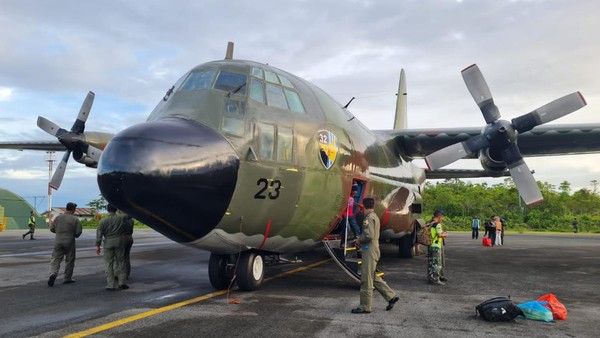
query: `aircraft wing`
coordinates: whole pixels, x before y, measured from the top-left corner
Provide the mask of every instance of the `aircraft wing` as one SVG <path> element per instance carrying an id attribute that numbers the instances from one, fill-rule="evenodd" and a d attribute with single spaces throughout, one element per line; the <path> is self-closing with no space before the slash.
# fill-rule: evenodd
<path id="1" fill-rule="evenodd" d="M 523 156 L 545 156 L 575 154 L 596 153 L 600 152 L 600 124 L 566 124 L 562 125 L 541 125 L 518 136 L 518 146 Z M 377 135 L 401 156 L 406 159 L 422 158 L 434 152 L 456 143 L 465 141 L 474 136 L 481 134 L 481 128 L 451 128 L 439 129 L 414 129 L 373 131 Z M 467 158 L 476 158 L 477 152 L 464 157 Z"/>
<path id="2" fill-rule="evenodd" d="M 67 149 L 64 145 L 57 141 L 38 141 L 34 142 L 0 142 L 0 149 L 4 149 L 27 150 L 50 151 L 64 151 Z"/>

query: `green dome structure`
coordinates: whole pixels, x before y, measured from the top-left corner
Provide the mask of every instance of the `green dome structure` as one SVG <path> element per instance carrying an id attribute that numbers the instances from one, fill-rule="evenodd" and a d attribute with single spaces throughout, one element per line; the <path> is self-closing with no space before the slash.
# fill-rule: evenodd
<path id="1" fill-rule="evenodd" d="M 32 210 L 36 211 L 31 205 L 20 196 L 5 189 L 0 189 L 0 230 L 9 230 L 28 229 L 28 219 Z M 43 218 L 38 216 L 37 211 L 35 215 L 37 226 L 39 228 L 46 225 Z"/>

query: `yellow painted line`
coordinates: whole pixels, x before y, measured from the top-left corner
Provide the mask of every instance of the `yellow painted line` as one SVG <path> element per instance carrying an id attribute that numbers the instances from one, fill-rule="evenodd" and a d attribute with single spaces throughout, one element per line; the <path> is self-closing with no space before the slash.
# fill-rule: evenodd
<path id="1" fill-rule="evenodd" d="M 179 308 L 184 306 L 193 304 L 219 296 L 226 294 L 229 290 L 221 290 L 212 293 L 163 307 L 155 309 L 135 315 L 118 320 L 82 331 L 65 336 L 65 338 L 73 338 L 84 337 L 120 326 L 129 323 L 152 316 Z M 267 278 L 263 281 L 268 281 L 279 278 L 310 269 L 323 264 L 332 259 L 328 258 L 308 265 L 284 272 L 272 277 Z"/>

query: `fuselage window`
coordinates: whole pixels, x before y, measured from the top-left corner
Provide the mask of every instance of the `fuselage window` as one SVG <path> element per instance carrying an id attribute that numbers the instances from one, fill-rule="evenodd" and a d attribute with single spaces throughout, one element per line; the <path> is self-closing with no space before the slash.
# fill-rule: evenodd
<path id="1" fill-rule="evenodd" d="M 270 71 L 266 71 L 265 69 L 265 80 L 268 82 L 279 84 L 280 84 L 279 80 L 276 74 Z"/>
<path id="2" fill-rule="evenodd" d="M 205 71 L 191 72 L 189 76 L 181 88 L 181 90 L 190 90 L 207 89 L 211 87 L 216 71 L 212 70 L 208 70 L 210 71 Z"/>
<path id="3" fill-rule="evenodd" d="M 284 89 L 285 95 L 287 99 L 287 101 L 291 110 L 298 113 L 305 113 L 302 103 L 298 94 L 294 91 L 286 89 Z"/>
<path id="4" fill-rule="evenodd" d="M 266 85 L 267 101 L 267 105 L 287 110 L 288 106 L 283 92 L 282 87 L 268 83 Z"/>
<path id="5" fill-rule="evenodd" d="M 252 76 L 256 77 L 262 80 L 263 78 L 264 80 L 262 69 L 254 67 L 252 69 Z"/>
<path id="6" fill-rule="evenodd" d="M 280 127 L 278 127 L 277 138 L 277 161 L 286 162 L 292 162 L 293 146 L 293 133 L 292 129 Z"/>
<path id="7" fill-rule="evenodd" d="M 256 101 L 260 102 L 264 104 L 265 102 L 265 97 L 263 85 L 262 81 L 252 78 L 251 81 L 250 94 L 250 98 Z"/>
<path id="8" fill-rule="evenodd" d="M 219 74 L 215 83 L 214 88 L 226 91 L 235 94 L 242 95 L 246 95 L 246 91 L 247 77 L 245 74 L 234 73 L 222 70 L 221 70 Z"/>
<path id="9" fill-rule="evenodd" d="M 280 79 L 282 85 L 289 88 L 294 88 L 293 84 L 285 77 L 281 75 L 279 75 L 279 79 Z"/>
<path id="10" fill-rule="evenodd" d="M 239 136 L 243 136 L 244 132 L 244 120 L 239 118 L 224 116 L 223 119 L 223 125 L 222 130 L 227 133 Z"/>
<path id="11" fill-rule="evenodd" d="M 257 123 L 259 136 L 259 158 L 263 160 L 273 160 L 274 146 L 275 145 L 274 140 L 274 126 L 272 125 L 261 123 Z"/>

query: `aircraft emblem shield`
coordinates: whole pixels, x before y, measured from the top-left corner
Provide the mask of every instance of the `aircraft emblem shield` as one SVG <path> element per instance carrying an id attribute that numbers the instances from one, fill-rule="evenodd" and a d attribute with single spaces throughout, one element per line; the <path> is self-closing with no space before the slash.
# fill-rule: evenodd
<path id="1" fill-rule="evenodd" d="M 323 165 L 326 169 L 330 169 L 334 163 L 337 156 L 338 151 L 337 138 L 332 132 L 325 130 L 318 131 L 319 139 L 319 156 Z"/>

